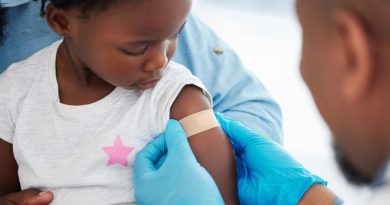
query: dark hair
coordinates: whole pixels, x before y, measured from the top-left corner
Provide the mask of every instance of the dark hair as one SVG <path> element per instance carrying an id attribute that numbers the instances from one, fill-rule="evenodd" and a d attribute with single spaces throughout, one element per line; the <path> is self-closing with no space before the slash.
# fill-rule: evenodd
<path id="1" fill-rule="evenodd" d="M 5 27 L 7 22 L 5 9 L 1 3 L 0 6 L 0 44 L 1 46 L 5 38 Z"/>
<path id="2" fill-rule="evenodd" d="M 66 10 L 69 9 L 76 8 L 80 9 L 83 14 L 85 14 L 90 11 L 95 10 L 105 10 L 111 5 L 115 2 L 119 1 L 117 0 L 41 0 L 41 16 L 45 16 L 46 5 L 49 1 L 57 8 Z"/>

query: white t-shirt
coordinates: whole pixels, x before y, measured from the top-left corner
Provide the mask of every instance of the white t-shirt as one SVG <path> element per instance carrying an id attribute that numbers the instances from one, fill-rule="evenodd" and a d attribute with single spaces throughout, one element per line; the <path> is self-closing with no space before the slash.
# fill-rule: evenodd
<path id="1" fill-rule="evenodd" d="M 162 78 L 154 88 L 143 91 L 128 90 L 118 87 L 103 99 L 91 104 L 79 106 L 60 104 L 55 69 L 56 54 L 60 42 L 56 42 L 25 60 L 11 65 L 0 77 L 0 138 L 13 144 L 14 154 L 19 167 L 18 173 L 22 189 L 31 187 L 54 192 L 54 204 L 127 204 L 135 202 L 133 187 L 133 165 L 136 154 L 147 143 L 164 130 L 170 116 L 170 107 L 183 87 L 188 84 L 196 85 L 206 91 L 204 85 L 183 66 L 173 62 L 169 63 Z"/>
<path id="2" fill-rule="evenodd" d="M 390 203 L 390 162 L 389 160 L 387 167 L 386 172 L 384 176 L 383 185 L 373 190 L 372 191 L 371 201 L 368 203 L 365 204 L 378 205 L 389 205 Z"/>

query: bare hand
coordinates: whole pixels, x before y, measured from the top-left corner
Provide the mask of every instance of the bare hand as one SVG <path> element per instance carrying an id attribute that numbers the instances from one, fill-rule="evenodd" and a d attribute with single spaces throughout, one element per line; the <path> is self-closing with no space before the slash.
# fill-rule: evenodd
<path id="1" fill-rule="evenodd" d="M 9 194 L 0 197 L 0 205 L 49 205 L 50 203 L 53 199 L 53 194 L 50 192 L 42 192 L 38 190 L 30 188 L 22 191 Z"/>

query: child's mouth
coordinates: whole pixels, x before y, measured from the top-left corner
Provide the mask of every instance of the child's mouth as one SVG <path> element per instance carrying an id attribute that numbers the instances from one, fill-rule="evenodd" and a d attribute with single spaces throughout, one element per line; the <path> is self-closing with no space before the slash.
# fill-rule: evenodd
<path id="1" fill-rule="evenodd" d="M 141 90 L 145 90 L 151 88 L 155 86 L 159 80 L 158 78 L 157 80 L 153 80 L 148 82 L 142 83 L 138 83 L 137 82 L 136 87 Z"/>

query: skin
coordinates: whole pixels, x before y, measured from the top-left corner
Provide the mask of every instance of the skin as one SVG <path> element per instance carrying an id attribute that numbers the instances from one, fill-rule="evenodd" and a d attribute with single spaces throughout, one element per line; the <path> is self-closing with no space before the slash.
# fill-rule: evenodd
<path id="1" fill-rule="evenodd" d="M 189 139 L 190 146 L 196 158 L 200 163 L 210 173 L 217 185 L 226 204 L 239 204 L 237 185 L 236 169 L 233 150 L 229 140 L 220 127 L 217 127 L 192 136 Z M 179 120 L 193 113 L 197 113 L 197 112 L 212 108 L 211 104 L 204 94 L 203 91 L 196 87 L 192 86 L 188 86 L 183 89 L 171 108 L 171 114 L 172 118 Z"/>
<path id="2" fill-rule="evenodd" d="M 191 0 L 147 0 L 143 1 L 121 1 L 114 3 L 106 10 L 92 10 L 82 13 L 77 7 L 66 10 L 59 9 L 52 5 L 48 6 L 46 13 L 47 22 L 54 31 L 64 37 L 57 54 L 56 65 L 56 73 L 61 103 L 72 105 L 83 105 L 95 102 L 105 97 L 118 86 L 128 89 L 135 89 L 142 90 L 152 88 L 162 76 L 163 71 L 175 52 L 178 34 L 185 23 L 192 4 Z M 196 135 L 190 140 L 190 144 L 198 160 L 210 173 L 214 178 L 227 204 L 238 204 L 234 156 L 230 143 L 221 129 L 213 129 Z M 211 106 L 203 92 L 191 86 L 187 86 L 182 90 L 171 109 L 171 117 L 179 120 L 184 117 L 196 112 L 211 108 Z M 0 172 L 0 195 L 12 192 L 19 191 L 19 181 L 17 177 L 17 165 L 13 156 L 12 145 L 0 140 L 0 162 L 4 165 Z M 16 198 L 26 196 L 23 191 L 15 194 L 10 194 L 4 197 L 10 201 Z M 47 200 L 44 204 L 48 204 L 51 199 L 50 195 L 41 201 Z"/>
<path id="3" fill-rule="evenodd" d="M 334 136 L 334 141 L 342 152 L 354 172 L 372 181 L 389 158 L 390 143 L 390 111 L 388 107 L 390 100 L 388 93 L 390 88 L 389 51 L 389 26 L 387 21 L 379 19 L 388 19 L 390 6 L 388 2 L 380 0 L 367 1 L 359 0 L 297 0 L 297 10 L 303 30 L 303 43 L 301 67 L 301 73 L 313 96 L 319 111 L 329 126 Z M 300 203 L 305 204 L 314 204 L 306 202 L 313 200 L 318 204 L 331 204 L 326 201 L 319 200 L 325 196 L 331 196 L 331 192 L 325 189 L 321 190 L 317 188 L 309 190 Z"/>
<path id="4" fill-rule="evenodd" d="M 369 2 L 346 0 L 335 1 L 315 0 L 297 0 L 297 6 L 300 19 L 303 29 L 304 41 L 301 70 L 304 79 L 312 93 L 319 110 L 334 134 L 335 141 L 344 151 L 354 168 L 368 177 L 373 178 L 383 163 L 389 158 L 390 114 L 387 106 L 390 100 L 387 92 L 390 87 L 388 58 L 389 54 L 387 33 L 374 23 L 372 19 L 387 19 L 378 17 L 385 14 L 379 10 L 372 12 L 369 5 L 374 2 L 377 6 L 384 2 L 379 0 Z M 323 186 L 315 185 L 304 196 L 299 204 L 331 204 L 335 197 L 332 193 Z M 381 8 L 388 8 L 383 4 Z M 387 28 L 390 26 L 381 26 Z"/>
<path id="5" fill-rule="evenodd" d="M 9 194 L 5 197 L 1 197 L 0 200 L 0 204 L 3 205 L 16 205 L 14 204 L 21 205 L 46 205 L 50 203 L 52 201 L 53 197 L 52 193 L 48 192 L 41 192 L 35 189 L 29 188 L 31 189 L 22 190 L 24 191 Z"/>

